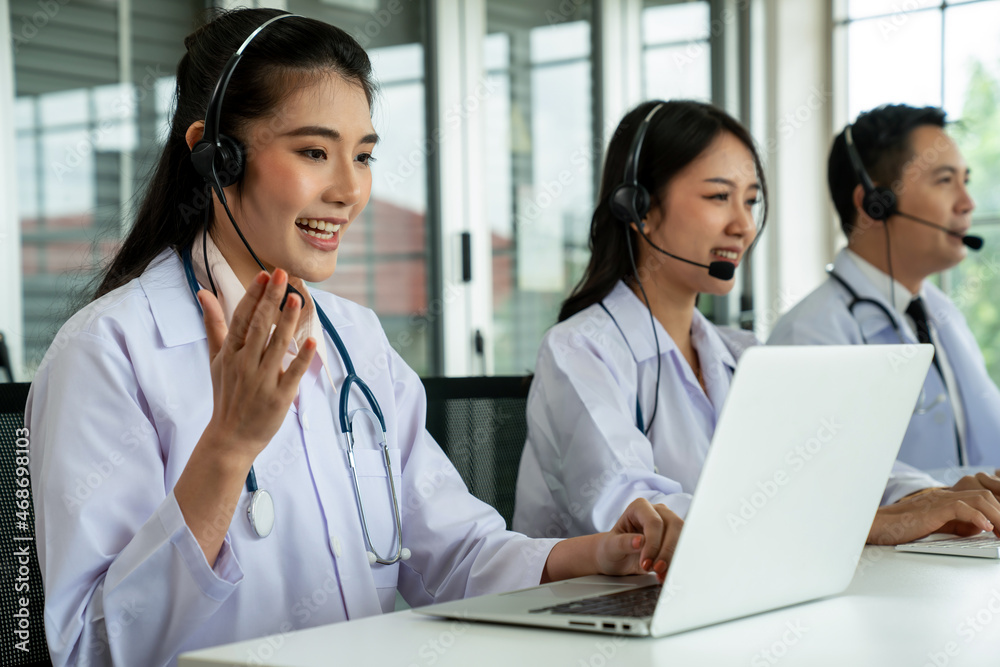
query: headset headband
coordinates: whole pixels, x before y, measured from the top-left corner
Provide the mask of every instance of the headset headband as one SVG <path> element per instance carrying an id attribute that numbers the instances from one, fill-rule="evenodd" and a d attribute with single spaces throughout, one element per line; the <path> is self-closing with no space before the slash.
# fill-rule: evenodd
<path id="1" fill-rule="evenodd" d="M 226 89 L 233 73 L 245 50 L 255 37 L 270 24 L 281 19 L 296 17 L 303 18 L 299 15 L 293 14 L 281 14 L 265 21 L 248 36 L 226 63 L 217 81 L 207 108 L 203 134 L 203 138 L 216 146 L 220 145 L 219 136 L 219 128 L 222 103 Z"/>
<path id="2" fill-rule="evenodd" d="M 862 161 L 853 139 L 852 126 L 850 123 L 845 129 L 845 138 L 848 155 L 855 172 L 861 182 L 866 193 L 872 192 L 876 189 Z"/>
<path id="3" fill-rule="evenodd" d="M 656 114 L 665 104 L 661 102 L 656 105 L 643 119 L 640 124 L 633 139 L 629 154 L 631 159 L 626 166 L 624 183 L 635 186 L 639 184 L 637 179 L 641 149 L 644 139 L 652 120 Z"/>

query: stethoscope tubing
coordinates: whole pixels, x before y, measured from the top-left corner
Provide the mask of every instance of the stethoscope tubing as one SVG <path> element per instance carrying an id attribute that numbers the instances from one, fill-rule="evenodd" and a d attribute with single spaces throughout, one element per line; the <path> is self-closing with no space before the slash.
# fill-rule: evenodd
<path id="1" fill-rule="evenodd" d="M 369 549 L 369 561 L 389 566 L 404 558 L 408 551 L 402 547 L 401 538 L 402 533 L 400 508 L 393 475 L 384 417 L 374 392 L 357 374 L 352 360 L 344 342 L 326 314 L 314 299 L 314 305 L 322 327 L 334 344 L 345 366 L 346 376 L 339 393 L 339 421 L 342 434 L 346 435 L 348 464 L 350 468 L 364 536 Z M 387 475 L 394 513 L 395 533 L 395 553 L 386 558 L 377 552 L 371 539 L 364 509 L 356 463 L 353 418 L 348 418 L 350 390 L 355 385 L 367 400 L 369 407 L 356 410 L 354 414 L 360 412 L 370 419 L 374 428 L 382 434 L 379 442 Z M 246 481 L 246 487 L 251 497 L 248 515 L 253 531 L 263 538 L 269 534 L 273 525 L 273 503 L 268 492 L 258 488 L 254 467 L 250 467 Z M 183 248 L 181 253 L 186 279 L 200 310 L 201 306 L 197 299 L 198 285 L 194 272 L 190 248 Z M 270 502 L 272 517 L 270 521 L 258 522 L 257 507 Z"/>

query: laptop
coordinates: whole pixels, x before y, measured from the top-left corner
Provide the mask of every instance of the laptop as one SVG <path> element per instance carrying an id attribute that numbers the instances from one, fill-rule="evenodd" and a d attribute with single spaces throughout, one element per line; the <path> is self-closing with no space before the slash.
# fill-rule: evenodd
<path id="1" fill-rule="evenodd" d="M 653 574 L 627 577 L 592 576 L 413 609 L 416 613 L 449 618 L 637 636 L 665 636 L 839 593 L 850 583 L 934 353 L 931 345 L 874 345 L 866 346 L 759 346 L 742 353 L 664 584 L 658 585 Z"/>

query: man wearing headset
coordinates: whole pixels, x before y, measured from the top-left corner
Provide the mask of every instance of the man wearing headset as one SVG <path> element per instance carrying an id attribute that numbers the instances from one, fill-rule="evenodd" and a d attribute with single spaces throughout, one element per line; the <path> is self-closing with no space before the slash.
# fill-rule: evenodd
<path id="1" fill-rule="evenodd" d="M 768 342 L 772 344 L 877 344 L 932 342 L 936 355 L 898 455 L 902 461 L 952 481 L 970 466 L 993 469 L 1000 465 L 1000 391 L 988 375 L 981 352 L 960 310 L 927 277 L 958 265 L 970 249 L 979 249 L 983 239 L 968 235 L 974 203 L 967 189 L 969 169 L 953 139 L 945 131 L 945 112 L 939 108 L 892 105 L 865 112 L 835 138 L 828 161 L 828 185 L 848 243 L 828 269 L 829 278 L 779 321 Z M 984 488 L 1000 494 L 1000 479 L 982 472 L 958 483 L 964 488 Z"/>

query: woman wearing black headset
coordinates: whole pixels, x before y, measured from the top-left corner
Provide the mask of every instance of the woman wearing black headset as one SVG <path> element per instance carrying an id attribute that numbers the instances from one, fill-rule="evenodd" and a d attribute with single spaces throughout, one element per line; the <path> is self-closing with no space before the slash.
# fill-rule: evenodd
<path id="1" fill-rule="evenodd" d="M 321 22 L 263 9 L 224 13 L 191 35 L 179 66 L 171 130 L 131 231 L 104 275 L 94 300 L 64 325 L 37 372 L 27 410 L 33 453 L 31 464 L 39 557 L 46 593 L 45 630 L 54 664 L 172 665 L 181 651 L 391 611 L 397 590 L 413 605 L 521 587 L 582 574 L 662 572 L 676 536 L 663 531 L 665 510 L 643 501 L 630 505 L 612 531 L 575 540 L 533 541 L 505 530 L 501 516 L 469 494 L 452 466 L 424 429 L 425 401 L 420 381 L 390 346 L 373 312 L 333 295 L 307 289 L 303 281 L 325 281 L 336 268 L 338 247 L 369 198 L 375 133 L 370 120 L 374 85 L 368 56 L 347 33 Z M 376 371 L 362 379 L 352 372 L 351 355 Z"/>
<path id="2" fill-rule="evenodd" d="M 528 403 L 528 437 L 518 480 L 514 528 L 531 536 L 552 537 L 584 534 L 609 527 L 620 510 L 639 497 L 672 509 L 671 530 L 677 530 L 687 511 L 737 362 L 743 349 L 758 342 L 751 333 L 715 327 L 695 308 L 699 293 L 728 294 L 736 267 L 745 260 L 758 235 L 755 210 L 766 203 L 766 185 L 760 160 L 750 134 L 732 117 L 711 105 L 689 101 L 641 103 L 622 119 L 608 147 L 598 205 L 593 215 L 590 242 L 592 257 L 583 278 L 563 305 L 558 322 L 546 335 L 539 353 Z M 1000 519 L 1000 503 L 987 493 L 951 492 L 925 497 L 918 506 L 915 494 L 938 485 L 934 479 L 898 463 L 869 536 L 870 543 L 903 543 L 938 530 L 968 534 L 991 529 Z"/>

